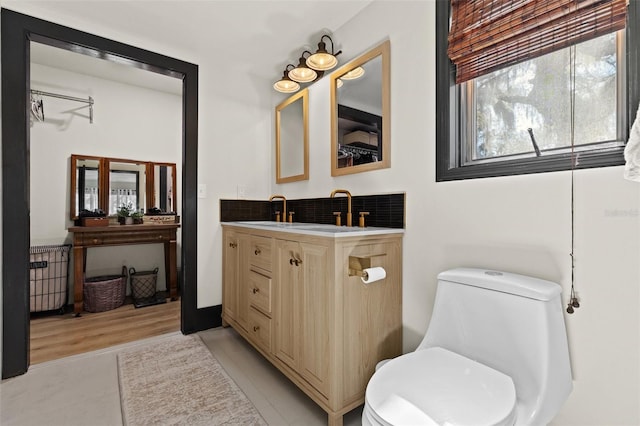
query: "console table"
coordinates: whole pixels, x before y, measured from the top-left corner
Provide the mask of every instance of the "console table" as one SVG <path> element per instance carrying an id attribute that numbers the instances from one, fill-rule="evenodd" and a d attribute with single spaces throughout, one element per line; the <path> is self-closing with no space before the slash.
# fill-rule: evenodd
<path id="1" fill-rule="evenodd" d="M 164 243 L 164 249 L 166 280 L 171 300 L 177 300 L 177 281 L 176 234 L 180 224 L 165 224 L 114 225 L 100 227 L 88 227 L 74 226 L 67 229 L 73 234 L 74 276 L 74 312 L 78 317 L 83 309 L 83 289 L 86 267 L 86 249 L 92 247 L 115 246 L 137 244 L 147 244 Z"/>

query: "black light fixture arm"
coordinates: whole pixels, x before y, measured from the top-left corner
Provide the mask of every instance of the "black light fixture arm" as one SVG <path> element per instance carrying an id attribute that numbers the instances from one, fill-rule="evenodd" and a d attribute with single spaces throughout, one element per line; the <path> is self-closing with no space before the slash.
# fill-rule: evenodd
<path id="1" fill-rule="evenodd" d="M 332 38 L 328 35 L 326 34 L 321 37 L 319 44 L 318 43 L 319 50 L 326 50 L 326 44 L 322 41 L 325 37 L 329 39 L 330 42 L 331 40 L 331 54 L 336 57 L 343 52 L 340 49 L 338 52 L 334 52 L 334 44 Z"/>

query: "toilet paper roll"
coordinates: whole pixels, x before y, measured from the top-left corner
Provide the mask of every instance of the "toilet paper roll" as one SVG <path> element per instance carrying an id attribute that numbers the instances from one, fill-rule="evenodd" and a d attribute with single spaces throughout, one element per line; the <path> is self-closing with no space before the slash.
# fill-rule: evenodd
<path id="1" fill-rule="evenodd" d="M 367 284 L 381 280 L 386 278 L 386 270 L 382 267 L 373 267 L 371 268 L 367 268 L 363 269 L 363 277 L 361 278 L 363 283 Z"/>

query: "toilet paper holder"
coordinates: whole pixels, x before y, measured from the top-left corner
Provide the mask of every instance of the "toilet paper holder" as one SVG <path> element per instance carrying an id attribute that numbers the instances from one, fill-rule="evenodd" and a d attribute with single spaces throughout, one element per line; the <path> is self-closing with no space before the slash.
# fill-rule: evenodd
<path id="1" fill-rule="evenodd" d="M 379 254 L 369 255 L 365 257 L 349 256 L 349 263 L 348 276 L 357 276 L 368 280 L 368 275 L 365 269 L 371 268 L 371 258 L 373 257 L 386 256 L 386 253 Z"/>

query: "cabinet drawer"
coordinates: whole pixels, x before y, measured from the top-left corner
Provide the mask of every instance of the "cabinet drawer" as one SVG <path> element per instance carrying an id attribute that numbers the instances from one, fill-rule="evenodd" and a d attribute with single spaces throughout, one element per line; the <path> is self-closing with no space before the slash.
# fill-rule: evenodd
<path id="1" fill-rule="evenodd" d="M 170 241 L 172 236 L 170 232 L 158 230 L 149 230 L 130 232 L 126 230 L 126 226 L 122 226 L 123 230 L 99 233 L 87 232 L 75 237 L 75 241 L 80 244 L 88 247 L 98 245 L 119 245 L 145 243 L 162 243 Z"/>
<path id="2" fill-rule="evenodd" d="M 267 237 L 255 236 L 251 236 L 250 241 L 250 248 L 249 252 L 250 264 L 268 271 L 272 271 L 272 239 Z"/>
<path id="3" fill-rule="evenodd" d="M 251 270 L 249 273 L 249 304 L 271 317 L 271 308 L 272 304 L 271 291 L 271 287 L 272 279 L 258 272 Z"/>
<path id="4" fill-rule="evenodd" d="M 249 324 L 248 331 L 250 336 L 254 343 L 255 343 L 267 352 L 271 352 L 271 319 L 266 316 L 252 307 L 249 310 Z"/>

